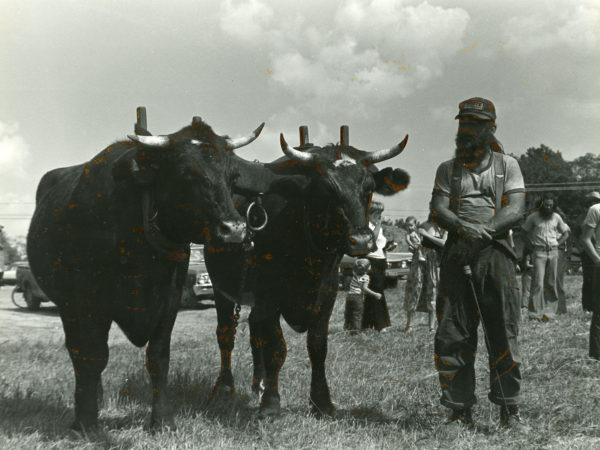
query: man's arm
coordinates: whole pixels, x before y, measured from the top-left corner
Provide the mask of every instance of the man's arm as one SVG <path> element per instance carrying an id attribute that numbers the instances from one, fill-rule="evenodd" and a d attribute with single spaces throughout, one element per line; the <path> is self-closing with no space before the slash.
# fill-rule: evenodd
<path id="1" fill-rule="evenodd" d="M 594 229 L 588 226 L 584 225 L 583 224 L 582 229 L 581 242 L 584 249 L 595 265 L 600 265 L 600 256 L 596 250 L 592 242 L 593 235 L 594 233 Z"/>
<path id="2" fill-rule="evenodd" d="M 455 233 L 475 239 L 492 240 L 492 235 L 495 231 L 491 226 L 484 224 L 479 224 L 467 222 L 461 219 L 453 212 L 449 209 L 450 203 L 449 197 L 442 195 L 437 195 L 433 194 L 431 205 L 431 211 L 433 219 L 443 228 Z"/>
<path id="3" fill-rule="evenodd" d="M 525 193 L 520 191 L 506 194 L 508 204 L 501 209 L 492 219 L 489 224 L 489 227 L 495 230 L 495 235 L 502 235 L 519 223 L 523 217 L 525 209 Z"/>
<path id="4" fill-rule="evenodd" d="M 444 246 L 446 239 L 437 237 L 430 233 L 429 232 L 426 228 L 421 227 L 418 231 L 420 235 L 427 238 L 434 243 L 440 247 L 440 248 Z"/>
<path id="5" fill-rule="evenodd" d="M 570 231 L 569 230 L 565 230 L 561 235 L 558 240 L 558 246 L 560 246 L 568 239 L 570 235 Z"/>
<path id="6" fill-rule="evenodd" d="M 559 215 L 560 220 L 559 221 L 557 227 L 558 225 L 558 231 L 562 233 L 558 239 L 558 246 L 560 246 L 569 238 L 570 234 L 570 229 L 568 226 Z"/>

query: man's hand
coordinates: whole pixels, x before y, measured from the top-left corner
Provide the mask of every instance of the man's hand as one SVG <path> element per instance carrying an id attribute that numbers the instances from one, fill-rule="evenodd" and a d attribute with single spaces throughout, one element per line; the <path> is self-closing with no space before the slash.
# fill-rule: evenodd
<path id="1" fill-rule="evenodd" d="M 461 220 L 461 225 L 458 230 L 458 234 L 464 237 L 472 239 L 480 239 L 485 241 L 493 239 L 493 233 L 495 233 L 495 229 L 489 226 L 484 224 L 480 224 L 472 223 Z"/>

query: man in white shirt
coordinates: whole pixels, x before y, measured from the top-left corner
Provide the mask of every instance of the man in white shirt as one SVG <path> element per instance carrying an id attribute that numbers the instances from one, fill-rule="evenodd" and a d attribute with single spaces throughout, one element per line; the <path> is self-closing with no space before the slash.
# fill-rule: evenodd
<path id="1" fill-rule="evenodd" d="M 527 234 L 528 243 L 532 251 L 533 272 L 530 291 L 529 306 L 529 318 L 541 320 L 544 316 L 545 302 L 545 293 L 548 300 L 553 303 L 558 301 L 557 284 L 557 268 L 559 253 L 558 248 L 568 239 L 570 230 L 559 214 L 554 211 L 555 205 L 554 196 L 549 193 L 543 196 L 541 208 L 528 216 L 522 228 Z"/>
<path id="2" fill-rule="evenodd" d="M 582 225 L 581 242 L 586 253 L 590 257 L 592 265 L 590 276 L 590 298 L 588 299 L 587 306 L 593 313 L 590 329 L 589 356 L 600 361 L 600 202 L 589 208 L 587 215 Z"/>

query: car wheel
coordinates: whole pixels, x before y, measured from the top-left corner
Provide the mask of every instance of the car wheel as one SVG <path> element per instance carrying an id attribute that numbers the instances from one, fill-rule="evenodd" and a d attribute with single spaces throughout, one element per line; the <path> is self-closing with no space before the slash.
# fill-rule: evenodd
<path id="1" fill-rule="evenodd" d="M 186 285 L 185 285 L 182 291 L 180 307 L 184 309 L 194 308 L 197 304 L 197 300 L 195 295 L 193 289 Z"/>
<path id="2" fill-rule="evenodd" d="M 24 288 L 24 298 L 27 305 L 27 308 L 31 311 L 35 311 L 39 310 L 41 302 L 41 300 L 33 294 L 33 291 L 27 284 Z"/>
<path id="3" fill-rule="evenodd" d="M 17 286 L 12 290 L 11 297 L 12 301 L 14 305 L 21 309 L 27 309 L 27 304 L 25 301 L 24 294 L 22 290 L 18 287 Z"/>

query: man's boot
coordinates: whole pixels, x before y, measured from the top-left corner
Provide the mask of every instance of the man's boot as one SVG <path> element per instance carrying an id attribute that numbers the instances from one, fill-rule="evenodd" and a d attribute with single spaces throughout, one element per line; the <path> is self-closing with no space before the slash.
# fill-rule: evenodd
<path id="1" fill-rule="evenodd" d="M 509 428 L 526 431 L 529 427 L 526 425 L 524 420 L 520 417 L 519 409 L 517 405 L 509 405 L 505 406 L 500 406 L 500 425 L 505 428 Z"/>
<path id="2" fill-rule="evenodd" d="M 453 410 L 448 420 L 447 424 L 455 423 L 459 423 L 470 429 L 474 426 L 474 423 L 472 415 L 472 408 L 464 408 L 466 409 Z"/>

